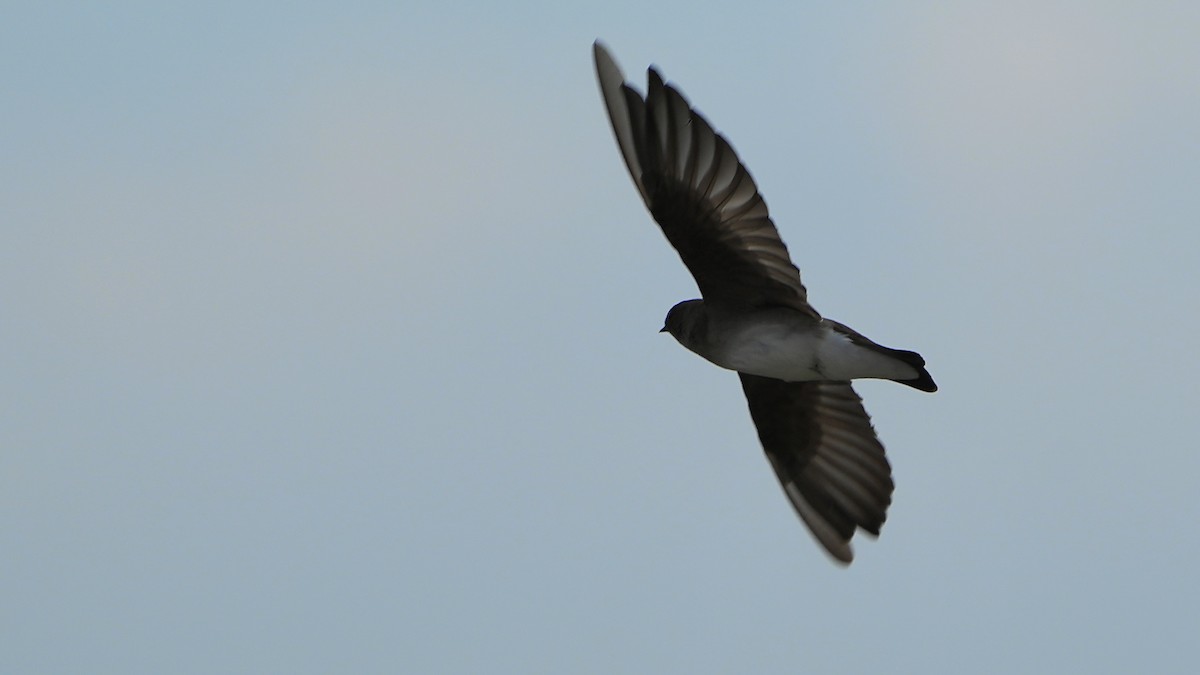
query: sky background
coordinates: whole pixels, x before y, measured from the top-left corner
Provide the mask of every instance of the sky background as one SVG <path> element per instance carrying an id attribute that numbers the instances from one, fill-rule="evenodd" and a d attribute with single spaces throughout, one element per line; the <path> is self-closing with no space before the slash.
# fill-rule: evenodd
<path id="1" fill-rule="evenodd" d="M 1194 672 L 1200 623 L 1197 405 L 1200 401 L 1200 186 L 1200 5 L 1194 2 L 754 3 L 707 9 L 691 3 L 337 3 L 6 3 L 0 30 L 0 485 L 0 673 L 833 673 Z M 819 310 L 892 347 L 920 350 L 942 390 L 933 396 L 883 381 L 858 385 L 894 466 L 896 495 L 880 540 L 857 539 L 853 566 L 832 565 L 791 511 L 760 449 L 737 380 L 656 333 L 668 308 L 696 294 L 693 282 L 643 208 L 615 148 L 594 79 L 590 44 L 602 37 L 639 88 L 652 62 L 729 138 L 756 178 Z"/>

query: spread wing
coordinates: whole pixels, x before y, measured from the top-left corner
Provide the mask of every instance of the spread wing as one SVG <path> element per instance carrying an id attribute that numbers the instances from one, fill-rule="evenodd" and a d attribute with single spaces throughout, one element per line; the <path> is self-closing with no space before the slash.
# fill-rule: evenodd
<path id="1" fill-rule="evenodd" d="M 849 541 L 859 528 L 877 537 L 884 521 L 894 487 L 889 463 L 859 397 L 848 382 L 789 382 L 739 373 L 750 411 L 761 442 L 790 502 L 817 539 L 835 559 L 848 564 L 854 557 Z"/>
<path id="2" fill-rule="evenodd" d="M 648 90 L 645 98 L 624 82 L 624 75 L 604 46 L 597 42 L 594 47 L 597 75 L 618 145 L 634 182 L 650 212 L 695 279 L 705 300 L 736 307 L 787 306 L 820 320 L 820 316 L 807 302 L 806 291 L 750 174 L 727 141 L 694 109 L 673 86 L 665 84 L 655 68 L 648 69 Z"/>

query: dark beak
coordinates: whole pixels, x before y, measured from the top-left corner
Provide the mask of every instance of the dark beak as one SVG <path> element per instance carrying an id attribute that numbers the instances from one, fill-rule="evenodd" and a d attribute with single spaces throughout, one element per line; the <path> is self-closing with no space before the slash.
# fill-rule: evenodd
<path id="1" fill-rule="evenodd" d="M 661 331 L 657 331 L 661 333 L 663 332 L 667 332 L 668 330 L 666 326 L 665 326 L 659 330 Z"/>

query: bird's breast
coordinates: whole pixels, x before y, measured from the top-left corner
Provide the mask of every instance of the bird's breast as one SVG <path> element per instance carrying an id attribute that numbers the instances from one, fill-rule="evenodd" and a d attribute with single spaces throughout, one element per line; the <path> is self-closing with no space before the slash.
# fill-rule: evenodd
<path id="1" fill-rule="evenodd" d="M 808 330 L 767 322 L 757 323 L 747 322 L 747 324 L 724 332 L 716 342 L 712 360 L 717 365 L 741 372 L 792 381 L 802 381 L 826 379 L 819 370 L 819 356 L 822 337 L 817 325 Z"/>
<path id="2" fill-rule="evenodd" d="M 788 381 L 839 381 L 863 378 L 907 379 L 918 375 L 912 367 L 878 350 L 852 342 L 848 337 L 823 325 L 806 325 L 795 322 L 768 321 L 746 321 L 723 330 L 710 333 L 710 353 L 701 355 L 719 366 L 741 372 Z"/>

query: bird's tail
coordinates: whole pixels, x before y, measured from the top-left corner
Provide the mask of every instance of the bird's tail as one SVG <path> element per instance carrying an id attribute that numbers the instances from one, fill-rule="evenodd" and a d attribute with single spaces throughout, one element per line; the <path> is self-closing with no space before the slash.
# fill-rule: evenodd
<path id="1" fill-rule="evenodd" d="M 893 381 L 927 392 L 936 392 L 938 387 L 925 367 L 925 361 L 921 355 L 912 351 L 890 349 L 890 354 L 918 371 L 918 378 Z"/>

